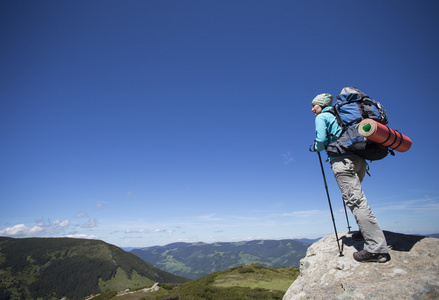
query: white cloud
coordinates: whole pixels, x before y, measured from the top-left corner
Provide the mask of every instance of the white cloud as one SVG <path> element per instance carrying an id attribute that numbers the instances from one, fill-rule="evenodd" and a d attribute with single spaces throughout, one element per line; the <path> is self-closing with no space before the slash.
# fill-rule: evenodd
<path id="1" fill-rule="evenodd" d="M 137 195 L 132 191 L 128 191 L 127 194 L 130 198 L 131 197 L 137 198 Z"/>
<path id="2" fill-rule="evenodd" d="M 31 228 L 23 224 L 18 224 L 12 227 L 8 227 L 2 230 L 0 230 L 0 235 L 5 236 L 9 236 L 13 237 L 18 236 L 28 236 L 32 235 L 37 234 L 41 231 L 42 231 L 41 227 L 35 226 Z"/>
<path id="3" fill-rule="evenodd" d="M 57 220 L 52 224 L 55 225 L 62 227 L 66 227 L 70 225 L 70 221 L 68 220 L 61 221 Z"/>
<path id="4" fill-rule="evenodd" d="M 204 221 L 221 221 L 224 219 L 222 218 L 214 218 L 215 214 L 207 214 L 209 215 L 199 216 L 198 218 Z"/>
<path id="5" fill-rule="evenodd" d="M 305 211 L 297 211 L 290 213 L 285 213 L 281 215 L 283 216 L 292 217 L 290 216 L 306 218 L 309 217 L 314 217 L 322 214 L 327 213 L 321 210 L 309 210 Z"/>
<path id="6" fill-rule="evenodd" d="M 65 235 L 65 237 L 73 238 L 88 239 L 95 239 L 98 237 L 94 235 L 78 234 L 67 234 L 69 235 Z"/>
<path id="7" fill-rule="evenodd" d="M 158 229 L 153 230 L 154 233 L 166 233 L 170 235 L 171 235 L 176 231 L 174 230 Z"/>
<path id="8" fill-rule="evenodd" d="M 283 157 L 284 164 L 287 164 L 285 165 L 292 163 L 294 160 L 289 151 L 284 154 L 282 154 L 282 159 Z"/>
<path id="9" fill-rule="evenodd" d="M 78 218 L 87 217 L 87 213 L 83 211 L 82 211 L 78 213 L 76 217 Z"/>
<path id="10" fill-rule="evenodd" d="M 145 229 L 141 228 L 143 229 L 139 229 L 135 230 L 129 229 L 125 230 L 125 233 L 143 233 L 147 232 L 146 233 L 150 232 L 149 230 Z"/>
<path id="11" fill-rule="evenodd" d="M 134 230 L 130 229 L 125 230 L 125 233 L 129 234 L 133 234 L 150 233 L 167 233 L 170 235 L 171 235 L 176 231 L 174 230 L 170 230 L 157 228 L 152 230 L 141 228 L 143 229 L 138 229 Z"/>
<path id="12" fill-rule="evenodd" d="M 389 211 L 409 211 L 413 213 L 428 214 L 439 214 L 439 204 L 438 197 L 426 197 L 422 199 L 408 200 L 395 202 L 391 203 L 387 203 L 384 205 L 374 205 L 378 208 L 376 210 L 380 212 Z"/>
<path id="13" fill-rule="evenodd" d="M 241 220 L 246 221 L 257 221 L 265 218 L 256 217 L 242 216 L 232 216 L 233 219 Z"/>
<path id="14" fill-rule="evenodd" d="M 97 224 L 96 220 L 94 219 L 89 219 L 87 222 L 82 225 L 81 224 L 81 228 L 93 228 L 98 227 Z"/>
<path id="15" fill-rule="evenodd" d="M 67 229 L 70 225 L 70 220 L 62 220 L 64 221 L 57 220 L 52 223 L 49 221 L 45 222 L 44 220 L 37 220 L 35 226 L 29 227 L 24 224 L 18 224 L 11 227 L 8 227 L 0 231 L 0 235 L 5 236 L 14 237 L 37 236 L 37 235 L 42 236 L 46 236 L 55 235 L 60 233 Z"/>

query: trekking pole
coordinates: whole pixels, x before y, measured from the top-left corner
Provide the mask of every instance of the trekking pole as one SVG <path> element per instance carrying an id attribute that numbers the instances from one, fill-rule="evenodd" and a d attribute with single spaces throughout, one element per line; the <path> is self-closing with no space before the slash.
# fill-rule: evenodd
<path id="1" fill-rule="evenodd" d="M 351 226 L 350 226 L 347 212 L 346 208 L 346 204 L 343 199 L 342 200 L 344 207 L 345 214 L 347 223 L 348 233 L 351 233 Z"/>
<path id="2" fill-rule="evenodd" d="M 329 206 L 333 224 L 334 229 L 337 243 L 339 252 L 341 254 L 338 256 L 343 256 L 343 254 L 340 245 L 337 231 L 334 217 L 328 189 L 327 184 L 326 178 L 322 161 L 321 156 L 319 151 L 317 151 L 322 172 L 323 178 L 327 196 Z"/>

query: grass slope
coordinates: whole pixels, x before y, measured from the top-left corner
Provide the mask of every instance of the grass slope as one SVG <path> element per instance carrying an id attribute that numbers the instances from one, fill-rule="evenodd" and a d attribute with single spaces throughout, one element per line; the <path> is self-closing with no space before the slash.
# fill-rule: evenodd
<path id="1" fill-rule="evenodd" d="M 158 246 L 140 249 L 135 249 L 130 252 L 136 255 L 155 266 L 168 272 L 191 279 L 196 279 L 211 273 L 233 267 L 246 264 L 257 264 L 268 267 L 274 268 L 294 266 L 300 266 L 300 261 L 305 255 L 309 244 L 294 240 L 257 240 L 253 241 L 230 243 L 215 243 L 211 244 L 201 243 L 175 243 L 164 246 Z"/>
<path id="2" fill-rule="evenodd" d="M 254 264 L 250 264 L 236 267 L 213 273 L 192 281 L 182 284 L 160 284 L 160 290 L 156 292 L 149 292 L 139 291 L 126 295 L 121 295 L 107 294 L 106 299 L 121 300 L 178 300 L 183 299 L 200 300 L 204 299 L 217 300 L 244 299 L 273 300 L 280 300 L 283 296 L 289 287 L 299 274 L 299 269 L 295 267 L 281 268 L 268 268 Z M 100 300 L 105 298 L 99 295 Z M 94 298 L 91 300 L 98 300 L 98 298 Z"/>
<path id="3" fill-rule="evenodd" d="M 117 247 L 98 240 L 91 240 L 64 238 L 33 238 L 17 239 L 0 237 L 0 299 L 59 299 L 63 297 L 70 299 L 79 299 L 91 294 L 101 293 L 106 291 L 149 286 L 156 282 L 184 282 L 188 280 L 158 269 L 136 256 Z"/>

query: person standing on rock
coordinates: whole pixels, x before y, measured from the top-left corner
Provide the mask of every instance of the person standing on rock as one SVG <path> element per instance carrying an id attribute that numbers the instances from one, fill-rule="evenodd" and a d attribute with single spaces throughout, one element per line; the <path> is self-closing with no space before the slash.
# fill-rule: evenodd
<path id="1" fill-rule="evenodd" d="M 367 164 L 365 160 L 357 155 L 351 154 L 347 154 L 334 157 L 329 157 L 330 164 L 339 187 L 341 191 L 343 200 L 352 212 L 354 216 L 360 231 L 364 239 L 364 249 L 353 254 L 355 260 L 361 262 L 378 262 L 382 263 L 390 260 L 390 256 L 385 237 L 381 229 L 375 216 L 369 206 L 362 189 L 361 184 L 366 172 Z M 332 106 L 333 96 L 327 93 L 323 93 L 316 96 L 312 101 L 312 111 L 315 116 L 316 138 L 315 142 L 313 146 L 316 151 L 322 151 L 341 134 L 342 129 L 338 124 L 335 116 L 331 113 L 326 113 Z"/>

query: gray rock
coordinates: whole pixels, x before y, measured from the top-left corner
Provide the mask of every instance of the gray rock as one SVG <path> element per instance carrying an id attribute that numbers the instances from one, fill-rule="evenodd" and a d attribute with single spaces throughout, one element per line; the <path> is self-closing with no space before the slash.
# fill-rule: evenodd
<path id="1" fill-rule="evenodd" d="M 353 253 L 363 248 L 363 241 L 354 241 L 348 233 L 338 234 L 344 257 L 339 255 L 335 234 L 324 237 L 310 246 L 307 251 L 306 257 L 302 259 L 300 269 L 301 273 L 284 295 L 283 300 L 310 299 L 439 299 L 439 239 L 429 237 L 399 234 L 390 232 L 385 232 L 390 251 L 391 260 L 385 263 L 358 263 L 353 258 Z"/>

